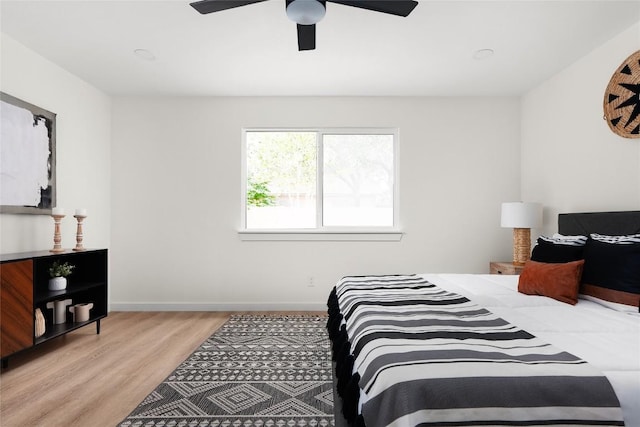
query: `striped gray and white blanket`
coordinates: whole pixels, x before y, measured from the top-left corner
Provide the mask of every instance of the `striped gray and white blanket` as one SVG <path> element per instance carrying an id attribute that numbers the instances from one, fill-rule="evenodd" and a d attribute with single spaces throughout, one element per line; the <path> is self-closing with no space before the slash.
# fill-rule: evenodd
<path id="1" fill-rule="evenodd" d="M 466 426 L 510 425 L 515 426 L 548 425 L 620 426 L 624 424 L 618 400 L 608 380 L 597 370 L 583 360 L 556 348 L 477 305 L 465 297 L 442 289 L 415 275 L 345 277 L 336 286 L 329 300 L 329 334 L 334 343 L 334 356 L 343 376 L 351 376 L 351 392 L 348 378 L 338 382 L 339 392 L 345 399 L 345 413 L 352 425 L 383 426 Z"/>

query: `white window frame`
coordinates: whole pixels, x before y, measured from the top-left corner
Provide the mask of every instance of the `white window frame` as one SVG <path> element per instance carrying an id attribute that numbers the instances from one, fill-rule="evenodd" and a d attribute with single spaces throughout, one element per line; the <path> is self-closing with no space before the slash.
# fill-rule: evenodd
<path id="1" fill-rule="evenodd" d="M 395 128 L 329 128 L 319 127 L 317 128 L 242 128 L 241 169 L 241 227 L 238 231 L 239 238 L 244 241 L 279 241 L 283 240 L 298 241 L 320 240 L 327 241 L 400 241 L 403 234 L 400 229 L 399 216 L 399 130 Z M 246 223 L 247 161 L 247 143 L 246 138 L 247 132 L 316 132 L 317 165 L 316 188 L 317 194 L 316 203 L 317 227 L 312 229 L 246 229 Z M 393 134 L 394 173 L 393 198 L 393 225 L 388 227 L 333 227 L 322 226 L 323 193 L 322 146 L 324 134 L 356 135 L 369 134 Z"/>

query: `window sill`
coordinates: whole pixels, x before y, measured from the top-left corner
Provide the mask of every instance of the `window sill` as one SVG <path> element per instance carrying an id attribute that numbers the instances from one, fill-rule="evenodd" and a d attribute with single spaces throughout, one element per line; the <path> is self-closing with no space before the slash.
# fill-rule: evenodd
<path id="1" fill-rule="evenodd" d="M 251 231 L 243 230 L 238 232 L 240 240 L 245 241 L 400 241 L 403 235 L 401 231 L 301 231 L 296 230 L 258 231 Z"/>

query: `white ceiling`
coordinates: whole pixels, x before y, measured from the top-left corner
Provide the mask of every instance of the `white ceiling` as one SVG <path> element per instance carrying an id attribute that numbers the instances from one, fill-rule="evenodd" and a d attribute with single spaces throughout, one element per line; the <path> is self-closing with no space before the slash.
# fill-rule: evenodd
<path id="1" fill-rule="evenodd" d="M 409 17 L 404 18 L 341 5 L 328 3 L 326 16 L 317 26 L 317 48 L 313 51 L 297 52 L 296 25 L 285 16 L 285 0 L 273 0 L 201 16 L 185 1 L 171 0 L 161 1 L 91 0 L 61 1 L 1 0 L 0 5 L 0 29 L 6 34 L 105 92 L 112 94 L 218 95 L 430 95 L 517 95 L 525 92 L 640 20 L 640 1 L 533 1 L 517 0 L 479 1 L 421 1 Z M 474 51 L 491 48 L 496 54 L 485 60 L 473 59 Z M 152 61 L 141 59 L 132 53 L 136 49 L 147 49 L 157 57 Z"/>

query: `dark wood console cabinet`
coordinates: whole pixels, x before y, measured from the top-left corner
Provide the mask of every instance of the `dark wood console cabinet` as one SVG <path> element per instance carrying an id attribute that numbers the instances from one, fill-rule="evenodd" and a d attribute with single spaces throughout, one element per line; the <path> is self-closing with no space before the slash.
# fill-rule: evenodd
<path id="1" fill-rule="evenodd" d="M 100 334 L 100 319 L 107 317 L 108 255 L 107 249 L 98 249 L 77 252 L 69 251 L 54 253 L 48 251 L 30 252 L 0 255 L 0 355 L 3 367 L 7 367 L 8 359 L 11 355 L 92 323 L 96 323 L 96 332 Z M 53 310 L 47 307 L 48 302 L 71 299 L 73 304 L 84 303 L 93 303 L 88 321 L 75 323 L 72 314 L 67 310 L 65 323 L 53 324 Z M 58 291 L 49 291 L 48 286 L 48 269 L 54 261 L 68 262 L 76 267 L 69 277 L 66 289 Z M 44 315 L 46 328 L 45 333 L 39 337 L 35 337 L 35 311 L 39 308 Z"/>

